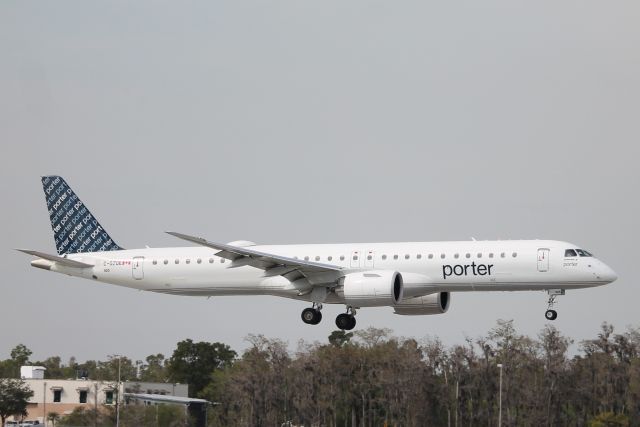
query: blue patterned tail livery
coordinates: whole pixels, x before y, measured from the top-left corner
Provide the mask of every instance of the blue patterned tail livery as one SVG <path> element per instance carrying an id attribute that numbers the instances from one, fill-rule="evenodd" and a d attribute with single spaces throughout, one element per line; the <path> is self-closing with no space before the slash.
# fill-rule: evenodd
<path id="1" fill-rule="evenodd" d="M 61 176 L 43 176 L 42 182 L 58 254 L 61 255 L 70 253 L 93 252 L 119 250 L 124 249 L 117 245 Z"/>

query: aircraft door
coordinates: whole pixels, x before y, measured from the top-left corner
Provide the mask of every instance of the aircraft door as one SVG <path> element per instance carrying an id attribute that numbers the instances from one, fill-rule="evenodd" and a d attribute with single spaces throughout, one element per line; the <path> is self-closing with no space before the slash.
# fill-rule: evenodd
<path id="1" fill-rule="evenodd" d="M 537 267 L 539 272 L 547 272 L 549 269 L 549 254 L 550 250 L 546 248 L 540 248 L 539 250 L 538 248 L 537 263 Z"/>
<path id="2" fill-rule="evenodd" d="M 360 268 L 360 252 L 358 251 L 353 251 L 351 254 L 351 259 L 350 263 L 351 268 Z"/>
<path id="3" fill-rule="evenodd" d="M 132 261 L 132 275 L 134 279 L 139 280 L 143 279 L 144 277 L 143 267 L 144 257 L 134 257 Z"/>
<path id="4" fill-rule="evenodd" d="M 366 253 L 365 259 L 364 260 L 364 264 L 365 268 L 374 268 L 374 266 L 375 254 L 373 250 L 368 250 Z"/>

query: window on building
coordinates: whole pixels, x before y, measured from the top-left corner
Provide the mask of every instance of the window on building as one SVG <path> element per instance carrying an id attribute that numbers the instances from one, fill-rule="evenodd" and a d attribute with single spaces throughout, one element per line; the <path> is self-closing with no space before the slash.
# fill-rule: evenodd
<path id="1" fill-rule="evenodd" d="M 61 402 L 61 398 L 62 390 L 60 389 L 57 389 L 53 390 L 53 402 L 57 403 Z"/>
<path id="2" fill-rule="evenodd" d="M 88 390 L 80 390 L 79 393 L 79 403 L 87 403 Z"/>
<path id="3" fill-rule="evenodd" d="M 114 392 L 112 391 L 105 391 L 105 402 L 107 405 L 111 405 L 114 404 Z"/>

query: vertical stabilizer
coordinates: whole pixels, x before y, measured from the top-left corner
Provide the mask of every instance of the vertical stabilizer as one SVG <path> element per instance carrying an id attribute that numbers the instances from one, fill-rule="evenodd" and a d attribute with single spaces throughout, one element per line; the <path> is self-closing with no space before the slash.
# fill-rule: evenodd
<path id="1" fill-rule="evenodd" d="M 124 249 L 117 245 L 114 241 L 77 196 L 61 176 L 43 176 L 42 182 L 54 236 L 57 252 L 61 255 L 70 253 L 93 252 L 119 250 Z"/>

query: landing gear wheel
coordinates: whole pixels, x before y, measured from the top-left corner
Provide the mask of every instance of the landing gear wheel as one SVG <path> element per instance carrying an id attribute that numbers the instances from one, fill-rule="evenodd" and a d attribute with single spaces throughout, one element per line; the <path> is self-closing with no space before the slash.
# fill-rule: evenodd
<path id="1" fill-rule="evenodd" d="M 354 316 L 350 316 L 350 323 L 346 330 L 351 330 L 355 328 L 356 324 L 356 318 Z"/>
<path id="2" fill-rule="evenodd" d="M 302 311 L 301 316 L 302 319 L 304 323 L 313 325 L 317 325 L 321 321 L 322 317 L 322 315 L 320 311 L 316 309 L 312 308 L 307 308 Z"/>
<path id="3" fill-rule="evenodd" d="M 346 313 L 342 313 L 337 316 L 335 322 L 337 327 L 342 330 L 351 330 L 355 327 L 356 323 L 355 317 L 351 315 Z"/>
<path id="4" fill-rule="evenodd" d="M 557 317 L 557 312 L 554 310 L 550 309 L 545 312 L 545 318 L 548 320 L 555 320 Z"/>

